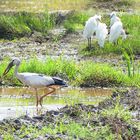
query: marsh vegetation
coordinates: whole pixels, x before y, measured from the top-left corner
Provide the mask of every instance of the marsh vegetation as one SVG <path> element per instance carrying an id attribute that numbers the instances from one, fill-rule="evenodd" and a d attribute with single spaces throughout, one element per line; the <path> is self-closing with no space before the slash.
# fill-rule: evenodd
<path id="1" fill-rule="evenodd" d="M 5 119 L 0 122 L 0 139 L 8 140 L 21 139 L 79 139 L 77 140 L 108 139 L 110 140 L 119 139 L 129 140 L 127 139 L 138 140 L 140 137 L 140 93 L 139 89 L 140 85 L 140 38 L 139 34 L 140 24 L 139 8 L 140 2 L 139 0 L 123 0 L 119 1 L 107 0 L 86 0 L 72 0 L 74 1 L 66 0 L 59 1 L 57 0 L 44 0 L 38 1 L 34 0 L 30 1 L 24 0 L 20 2 L 16 0 L 11 1 L 9 0 L 1 1 L 0 2 L 0 61 L 0 84 L 3 90 L 5 86 L 16 86 L 20 87 L 24 86 L 13 76 L 13 69 L 3 78 L 2 74 L 12 56 L 22 58 L 22 62 L 18 72 L 31 72 L 60 77 L 66 81 L 70 87 L 79 87 L 83 90 L 82 94 L 77 89 L 70 95 L 64 90 L 65 94 L 62 98 L 53 96 L 49 96 L 44 102 L 47 104 L 61 103 L 66 106 L 58 110 L 46 111 L 41 114 L 31 117 L 26 114 L 20 117 L 11 119 Z M 85 24 L 88 18 L 98 13 L 102 15 L 102 21 L 107 24 L 109 30 L 110 19 L 109 14 L 112 10 L 118 11 L 118 16 L 120 17 L 127 35 L 127 39 L 123 41 L 120 37 L 117 44 L 108 43 L 108 36 L 105 42 L 104 48 L 100 48 L 97 43 L 97 39 L 93 37 L 90 51 L 87 46 L 87 41 L 82 35 Z M 98 87 L 103 88 L 111 88 L 112 94 L 104 99 L 99 98 L 105 93 L 102 91 L 94 97 L 87 95 L 85 96 L 83 87 L 86 88 L 94 88 Z M 29 99 L 24 99 L 22 95 L 17 97 L 15 100 L 17 106 L 21 105 L 26 106 L 32 105 L 34 101 L 32 93 Z M 0 95 L 0 100 L 1 104 L 5 104 L 14 100 L 6 96 Z M 15 95 L 10 95 L 11 97 Z"/>

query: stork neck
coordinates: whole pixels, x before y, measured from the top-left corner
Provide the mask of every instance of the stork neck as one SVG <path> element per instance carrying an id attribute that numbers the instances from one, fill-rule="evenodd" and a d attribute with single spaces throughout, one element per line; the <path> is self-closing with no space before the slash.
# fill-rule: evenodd
<path id="1" fill-rule="evenodd" d="M 18 76 L 18 71 L 19 65 L 16 65 L 14 72 L 14 75 L 17 76 Z"/>

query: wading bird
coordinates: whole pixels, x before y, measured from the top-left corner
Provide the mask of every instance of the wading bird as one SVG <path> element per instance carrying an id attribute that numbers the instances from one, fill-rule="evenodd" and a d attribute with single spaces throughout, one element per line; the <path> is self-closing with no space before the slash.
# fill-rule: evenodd
<path id="1" fill-rule="evenodd" d="M 83 33 L 84 39 L 85 37 L 88 41 L 88 48 L 91 49 L 91 38 L 96 31 L 97 27 L 97 19 L 101 19 L 101 17 L 97 15 L 94 16 L 89 18 L 86 22 Z"/>
<path id="2" fill-rule="evenodd" d="M 121 21 L 117 21 L 111 26 L 109 38 L 109 42 L 113 43 L 117 43 L 118 38 L 122 35 L 122 39 L 126 39 L 126 34 L 124 29 L 123 28 L 122 22 Z"/>
<path id="3" fill-rule="evenodd" d="M 96 37 L 98 41 L 98 43 L 100 47 L 104 47 L 104 43 L 108 33 L 107 27 L 105 23 L 102 23 L 100 22 L 101 18 L 99 20 L 97 17 L 97 26 L 96 33 Z"/>
<path id="4" fill-rule="evenodd" d="M 36 97 L 36 106 L 38 107 L 39 103 L 42 107 L 42 102 L 44 97 L 50 94 L 55 92 L 56 89 L 60 87 L 67 86 L 66 82 L 59 78 L 55 77 L 46 76 L 41 74 L 33 73 L 18 73 L 18 69 L 20 65 L 20 59 L 16 58 L 14 58 L 9 64 L 5 70 L 3 74 L 4 77 L 15 64 L 14 76 L 15 75 L 17 79 L 21 81 L 24 85 L 25 86 L 31 87 L 35 89 Z M 40 97 L 39 99 L 37 89 L 39 88 L 43 88 L 41 87 L 45 88 L 44 87 L 51 89 L 51 91 L 41 96 Z"/>
<path id="5" fill-rule="evenodd" d="M 117 21 L 121 21 L 121 20 L 116 14 L 116 12 L 112 12 L 110 15 L 110 20 L 111 18 L 110 23 L 110 27 Z"/>

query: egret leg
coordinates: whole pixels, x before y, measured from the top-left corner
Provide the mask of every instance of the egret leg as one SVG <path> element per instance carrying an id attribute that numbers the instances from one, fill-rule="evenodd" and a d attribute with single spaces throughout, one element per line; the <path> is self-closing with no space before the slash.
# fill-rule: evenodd
<path id="1" fill-rule="evenodd" d="M 38 108 L 39 98 L 38 100 L 38 95 L 37 88 L 35 88 L 36 96 L 36 105 Z"/>
<path id="2" fill-rule="evenodd" d="M 40 97 L 39 101 L 40 105 L 41 106 L 42 106 L 43 98 L 50 94 L 53 94 L 51 93 L 55 92 L 56 89 L 52 87 L 48 87 L 53 90 L 49 92 Z"/>
<path id="3" fill-rule="evenodd" d="M 90 48 L 89 45 L 90 47 L 89 37 L 88 39 L 88 48 Z"/>
<path id="4" fill-rule="evenodd" d="M 91 37 L 89 38 L 90 42 L 90 50 L 91 48 Z"/>
<path id="5" fill-rule="evenodd" d="M 119 40 L 117 38 L 116 43 L 117 46 L 119 44 Z"/>
<path id="6" fill-rule="evenodd" d="M 91 48 L 91 38 L 92 37 L 88 38 L 88 47 L 90 51 Z"/>

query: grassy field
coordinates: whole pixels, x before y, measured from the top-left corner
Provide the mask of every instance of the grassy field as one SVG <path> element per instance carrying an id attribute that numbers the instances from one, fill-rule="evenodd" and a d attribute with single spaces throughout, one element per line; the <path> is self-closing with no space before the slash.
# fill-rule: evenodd
<path id="1" fill-rule="evenodd" d="M 120 10 L 119 16 L 122 21 L 127 34 L 127 39 L 123 42 L 120 38 L 118 45 L 114 45 L 106 41 L 104 48 L 99 48 L 95 39 L 92 43 L 93 45 L 93 50 L 87 50 L 87 42 L 79 45 L 79 53 L 85 56 L 102 55 L 102 56 L 106 55 L 115 54 L 123 56 L 122 60 L 126 66 L 122 68 L 115 67 L 106 63 L 96 63 L 90 60 L 77 62 L 73 60 L 65 60 L 61 57 L 55 60 L 48 57 L 45 61 L 38 60 L 36 57 L 27 61 L 23 60 L 18 72 L 34 72 L 47 75 L 60 77 L 68 82 L 68 85 L 86 87 L 135 87 L 140 88 L 140 66 L 135 64 L 135 73 L 134 70 L 134 56 L 140 54 L 140 38 L 139 34 L 140 24 L 140 17 L 137 13 L 139 12 L 140 0 L 124 0 L 120 1 L 108 0 L 39 0 L 41 1 L 33 0 L 21 0 L 23 1 L 15 0 L 0 0 L 0 12 L 14 12 L 16 13 L 0 14 L 0 39 L 17 39 L 23 37 L 28 37 L 35 31 L 39 32 L 43 35 L 47 34 L 49 30 L 56 27 L 55 22 L 55 17 L 50 16 L 48 12 L 52 10 L 80 10 L 80 12 L 76 12 L 67 18 L 62 25 L 66 30 L 66 33 L 82 33 L 85 23 L 88 18 L 96 13 L 101 13 L 103 17 L 102 21 L 106 23 L 109 29 L 109 18 L 108 14 L 102 13 L 106 8 L 110 10 L 109 13 L 114 7 L 110 9 L 109 4 L 113 4 L 113 2 L 117 2 L 114 9 Z M 108 105 L 112 102 L 113 106 L 109 106 L 108 108 L 104 108 L 98 111 L 93 109 L 89 111 L 90 105 L 85 111 L 76 106 L 75 109 L 69 110 L 67 112 L 72 114 L 65 113 L 61 118 L 62 112 L 59 118 L 55 118 L 53 115 L 47 114 L 44 120 L 34 125 L 28 125 L 29 119 L 25 125 L 17 120 L 12 123 L 0 123 L 0 140 L 2 136 L 6 140 L 13 140 L 16 135 L 21 139 L 29 136 L 34 139 L 47 134 L 52 136 L 67 135 L 69 139 L 82 139 L 86 140 L 93 139 L 106 139 L 110 140 L 119 139 L 129 139 L 140 136 L 138 131 L 140 124 L 136 122 L 132 115 L 134 110 L 139 104 L 138 100 L 139 96 L 131 96 L 136 92 L 132 92 L 130 96 L 129 94 L 123 93 L 128 95 L 124 97 L 124 100 L 121 99 L 121 93 L 117 98 L 115 93 L 106 105 Z M 13 68 L 6 77 L 1 77 L 10 59 L 5 59 L 0 62 L 0 85 L 4 84 L 7 85 L 21 85 L 15 77 L 13 77 Z M 132 7 L 137 14 L 123 13 L 121 11 L 130 11 Z M 73 105 L 78 101 L 72 100 Z M 128 108 L 126 108 L 126 103 L 130 104 Z M 123 100 L 124 102 L 124 106 L 120 105 Z M 134 125 L 137 128 L 132 129 Z M 92 11 L 89 9 L 93 7 Z M 74 116 L 72 119 L 71 114 Z M 136 104 L 132 103 L 136 101 Z M 48 125 L 47 122 L 51 122 Z"/>
<path id="2" fill-rule="evenodd" d="M 39 15 L 23 12 L 12 15 L 1 15 L 0 18 L 0 30 L 1 28 L 0 34 L 0 38 L 4 38 L 13 39 L 19 37 L 21 37 L 30 36 L 30 35 L 33 31 L 37 31 L 43 33 L 41 34 L 46 34 L 48 31 L 50 29 L 55 25 L 54 20 L 55 20 L 54 17 L 50 16 L 47 11 L 45 14 L 44 12 L 43 16 L 37 16 Z"/>
<path id="3" fill-rule="evenodd" d="M 26 37 L 30 36 L 32 32 L 37 31 L 42 33 L 42 35 L 46 35 L 49 30 L 56 26 L 55 23 L 55 16 L 50 16 L 47 12 L 41 16 L 39 16 L 35 14 L 32 14 L 23 12 L 15 15 L 4 15 L 0 16 L 0 38 L 13 39 L 17 37 Z M 87 47 L 87 43 L 85 40 L 85 43 L 80 46 L 79 49 L 80 53 L 84 55 L 91 55 L 89 56 L 96 55 L 101 55 L 113 53 L 118 54 L 122 54 L 122 49 L 132 49 L 134 54 L 140 54 L 140 39 L 139 35 L 140 21 L 140 16 L 138 15 L 132 14 L 134 15 L 128 14 L 124 14 L 120 13 L 119 15 L 124 25 L 124 28 L 127 34 L 127 38 L 124 42 L 120 38 L 118 45 L 115 45 L 108 42 L 108 40 L 106 41 L 105 46 L 104 48 L 99 48 L 99 47 L 96 40 L 94 39 L 92 43 L 94 47 L 93 48 L 92 50 L 88 51 Z M 89 18 L 91 13 L 81 12 L 76 12 L 65 20 L 63 24 L 67 31 L 67 33 L 76 32 L 80 30 L 81 31 L 83 30 L 85 22 Z M 109 16 L 105 15 L 103 15 L 102 21 L 106 23 L 109 29 Z"/>
<path id="4" fill-rule="evenodd" d="M 108 8 L 112 9 L 110 4 L 115 5 L 116 9 L 117 8 L 121 7 L 120 10 L 126 9 L 130 7 L 136 9 L 134 10 L 139 11 L 140 1 L 138 0 L 123 0 L 119 1 L 107 0 L 85 0 L 72 0 L 74 1 L 68 0 L 39 0 L 41 1 L 33 0 L 29 0 L 31 1 L 25 0 L 20 1 L 18 0 L 11 0 L 13 1 L 7 0 L 1 0 L 0 3 L 0 10 L 1 12 L 14 11 L 19 11 L 36 12 L 43 12 L 47 9 L 48 10 L 81 10 L 93 7 L 94 8 L 98 11 L 100 9 L 96 8 L 99 6 L 101 10 Z"/>
<path id="5" fill-rule="evenodd" d="M 0 2 L 0 6 L 1 12 L 14 11 L 20 11 L 35 12 L 35 13 L 38 12 L 43 12 L 47 10 L 70 10 L 75 9 L 80 10 L 84 8 L 85 8 L 88 2 L 88 0 L 87 1 L 83 0 L 72 0 L 74 1 L 68 0 L 39 0 L 41 1 L 35 0 L 29 0 L 31 1 L 25 0 L 20 1 L 18 0 L 12 0 L 14 1 L 6 0 L 1 0 Z"/>
<path id="6" fill-rule="evenodd" d="M 95 63 L 91 61 L 88 61 L 77 63 L 73 60 L 69 61 L 61 59 L 53 60 L 49 58 L 44 62 L 36 59 L 33 59 L 28 62 L 24 61 L 23 61 L 21 66 L 20 68 L 20 72 L 35 72 L 45 74 L 45 75 L 58 76 L 68 81 L 70 85 L 79 86 L 89 87 L 92 86 L 111 87 L 118 86 L 118 87 L 125 86 L 134 86 L 139 87 L 140 85 L 140 77 L 139 73 L 135 73 L 135 75 L 130 77 L 127 73 L 124 73 L 121 69 L 117 69 L 107 64 L 99 63 Z M 11 78 L 13 73 L 13 71 L 12 71 L 5 77 L 5 81 L 15 84 L 19 83 L 18 82 L 15 78 Z M 1 67 L 0 72 L 1 76 L 3 72 L 6 67 L 8 60 L 1 62 L 0 67 Z"/>

